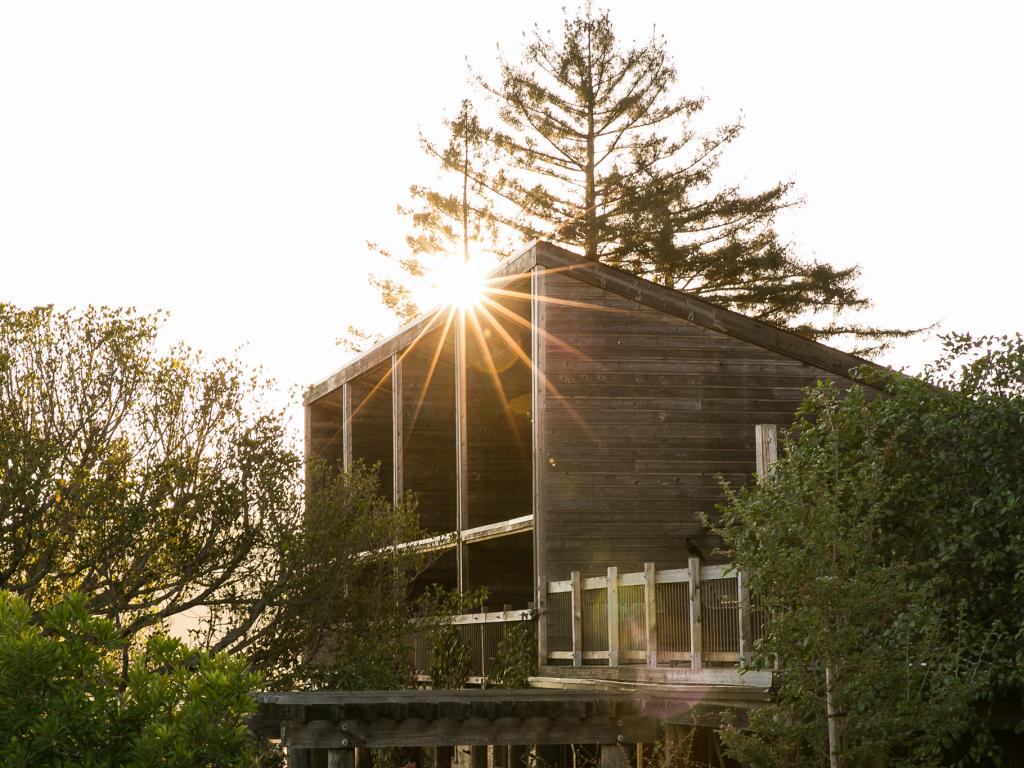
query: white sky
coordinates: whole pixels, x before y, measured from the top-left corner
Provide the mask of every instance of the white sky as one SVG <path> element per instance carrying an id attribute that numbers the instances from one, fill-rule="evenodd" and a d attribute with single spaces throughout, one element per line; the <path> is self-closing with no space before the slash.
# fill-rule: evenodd
<path id="1" fill-rule="evenodd" d="M 465 58 L 485 74 L 492 71 L 498 42 L 514 57 L 525 28 L 560 26 L 560 3 L 531 0 L 509 3 L 176 2 L 0 2 L 0 301 L 64 306 L 97 303 L 171 310 L 167 335 L 217 354 L 240 353 L 288 386 L 318 381 L 345 360 L 333 341 L 350 324 L 381 328 L 385 318 L 365 277 L 374 265 L 364 242 L 404 233 L 404 222 L 394 212 L 410 184 L 432 178 L 416 142 L 418 127 L 437 136 L 441 116 L 467 94 Z M 730 151 L 725 177 L 748 178 L 751 190 L 791 177 L 808 202 L 781 223 L 805 254 L 840 265 L 861 263 L 863 291 L 877 303 L 867 321 L 911 327 L 942 320 L 943 328 L 1002 333 L 1020 329 L 1018 297 L 1024 272 L 1018 217 L 1024 208 L 1021 85 L 1024 65 L 1019 3 L 902 3 L 618 2 L 608 4 L 623 39 L 647 38 L 653 26 L 666 37 L 680 73 L 680 92 L 711 97 L 707 115 L 716 124 L 744 114 L 746 133 Z M 932 356 L 936 344 L 920 340 L 903 344 L 883 362 L 915 369 Z"/>

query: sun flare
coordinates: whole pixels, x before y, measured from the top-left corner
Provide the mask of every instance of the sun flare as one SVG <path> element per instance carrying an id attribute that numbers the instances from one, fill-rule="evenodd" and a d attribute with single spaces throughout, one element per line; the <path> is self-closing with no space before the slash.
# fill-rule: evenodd
<path id="1" fill-rule="evenodd" d="M 458 259 L 453 259 L 442 268 L 437 270 L 431 275 L 432 291 L 441 305 L 465 309 L 471 309 L 479 305 L 483 298 L 487 282 L 486 278 L 488 267 L 482 260 L 470 260 L 465 262 Z"/>

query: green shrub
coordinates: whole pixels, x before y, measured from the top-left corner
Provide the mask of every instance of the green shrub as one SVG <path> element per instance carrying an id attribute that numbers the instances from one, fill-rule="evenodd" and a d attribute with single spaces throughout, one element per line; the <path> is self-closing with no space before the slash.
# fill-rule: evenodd
<path id="1" fill-rule="evenodd" d="M 177 640 L 156 633 L 140 648 L 131 652 L 110 621 L 89 614 L 84 596 L 71 593 L 35 616 L 21 597 L 0 591 L 0 765 L 15 768 L 41 766 L 203 768 L 237 768 L 258 765 L 257 745 L 246 730 L 243 718 L 255 705 L 249 693 L 259 682 L 241 659 L 193 652 Z"/>

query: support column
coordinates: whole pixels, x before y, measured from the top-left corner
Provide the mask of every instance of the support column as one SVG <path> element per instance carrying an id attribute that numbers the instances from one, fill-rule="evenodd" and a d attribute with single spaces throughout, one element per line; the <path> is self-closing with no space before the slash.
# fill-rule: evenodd
<path id="1" fill-rule="evenodd" d="M 286 760 L 287 768 L 310 768 L 310 750 L 305 748 L 290 747 L 286 747 Z"/>
<path id="2" fill-rule="evenodd" d="M 400 502 L 404 492 L 403 465 L 403 391 L 402 360 L 398 354 L 394 354 L 391 359 L 392 409 L 392 453 L 393 483 L 393 500 L 396 505 Z"/>
<path id="3" fill-rule="evenodd" d="M 462 531 L 469 527 L 468 514 L 468 501 L 469 497 L 468 478 L 467 421 L 467 378 L 465 309 L 459 308 L 456 321 L 455 356 L 456 432 L 456 519 L 457 542 L 456 546 L 457 568 L 457 585 L 460 595 L 466 590 L 468 579 L 468 568 L 466 546 L 462 539 Z"/>
<path id="4" fill-rule="evenodd" d="M 488 768 L 488 747 L 485 745 L 479 745 L 470 747 L 470 764 L 471 768 Z"/>
<path id="5" fill-rule="evenodd" d="M 546 465 L 544 433 L 546 394 L 543 366 L 546 353 L 545 325 L 546 321 L 544 302 L 540 299 L 544 296 L 544 269 L 538 266 L 533 268 L 530 273 L 531 349 L 531 376 L 532 496 L 535 603 L 538 616 L 537 622 L 538 666 L 548 664 L 547 616 L 546 612 L 547 580 L 545 562 L 544 537 L 546 528 L 543 501 L 544 473 Z"/>
<path id="6" fill-rule="evenodd" d="M 350 469 L 352 464 L 352 414 L 351 387 L 350 383 L 346 382 L 342 384 L 342 430 L 343 434 L 342 445 L 342 459 L 343 467 L 346 471 Z"/>

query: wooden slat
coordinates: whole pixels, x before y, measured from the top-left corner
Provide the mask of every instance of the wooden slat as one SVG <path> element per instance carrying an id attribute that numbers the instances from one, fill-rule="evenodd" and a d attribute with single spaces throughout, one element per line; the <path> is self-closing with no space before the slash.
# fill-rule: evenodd
<path id="1" fill-rule="evenodd" d="M 618 577 L 617 567 L 611 565 L 607 570 L 607 606 L 608 652 L 609 666 L 616 667 L 619 663 L 619 620 Z"/>
<path id="2" fill-rule="evenodd" d="M 698 670 L 702 668 L 702 650 L 703 646 L 702 625 L 701 576 L 701 569 L 700 558 L 691 556 L 688 558 L 690 575 L 690 615 L 691 669 Z"/>
<path id="3" fill-rule="evenodd" d="M 572 625 L 572 640 L 573 666 L 581 666 L 583 646 L 582 639 L 582 595 L 580 571 L 572 571 L 570 580 L 572 587 L 571 591 Z"/>
<path id="4" fill-rule="evenodd" d="M 626 751 L 624 747 L 617 743 L 601 744 L 600 749 L 600 768 L 628 768 L 629 764 L 629 759 Z"/>
<path id="5" fill-rule="evenodd" d="M 656 598 L 655 563 L 647 562 L 644 567 L 644 596 L 646 643 L 646 662 L 649 667 L 657 667 L 657 621 Z"/>

